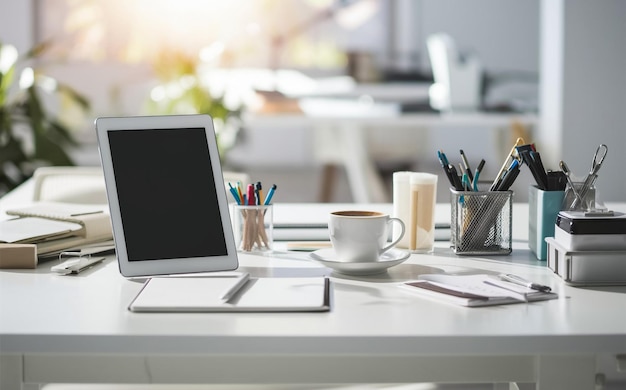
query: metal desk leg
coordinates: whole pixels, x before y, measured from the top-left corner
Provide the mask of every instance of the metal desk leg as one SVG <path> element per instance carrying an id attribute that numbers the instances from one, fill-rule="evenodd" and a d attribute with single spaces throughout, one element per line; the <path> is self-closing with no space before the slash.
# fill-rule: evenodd
<path id="1" fill-rule="evenodd" d="M 596 363 L 595 356 L 591 355 L 576 355 L 572 356 L 562 355 L 556 356 L 541 356 L 536 359 L 537 385 L 536 390 L 593 390 L 595 387 L 595 373 Z"/>
<path id="2" fill-rule="evenodd" d="M 41 389 L 39 385 L 29 385 L 23 383 L 24 378 L 23 355 L 0 355 L 0 389 L 35 390 Z"/>

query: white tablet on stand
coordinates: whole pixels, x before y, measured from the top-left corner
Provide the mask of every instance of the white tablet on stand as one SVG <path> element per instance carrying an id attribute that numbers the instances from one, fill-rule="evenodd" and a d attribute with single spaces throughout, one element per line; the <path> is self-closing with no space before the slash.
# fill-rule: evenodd
<path id="1" fill-rule="evenodd" d="M 237 254 L 230 221 L 226 194 L 212 119 L 206 115 L 182 115 L 180 116 L 110 117 L 96 119 L 96 129 L 105 181 L 120 272 L 123 276 L 134 277 L 231 270 L 238 268 Z"/>

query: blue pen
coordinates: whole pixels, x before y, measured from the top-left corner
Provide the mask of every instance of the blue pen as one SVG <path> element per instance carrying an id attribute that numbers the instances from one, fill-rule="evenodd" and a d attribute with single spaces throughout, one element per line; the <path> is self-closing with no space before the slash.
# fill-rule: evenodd
<path id="1" fill-rule="evenodd" d="M 278 185 L 274 184 L 273 184 L 267 194 L 267 196 L 264 202 L 264 205 L 269 205 L 276 189 Z"/>
<path id="2" fill-rule="evenodd" d="M 485 160 L 483 159 L 482 158 L 478 166 L 475 171 L 473 180 L 472 181 L 474 191 L 478 191 L 478 182 L 480 174 L 485 164 Z"/>
<path id="3" fill-rule="evenodd" d="M 237 203 L 237 204 L 241 204 L 241 200 L 239 197 L 238 191 L 233 187 L 231 183 L 228 183 L 230 192 Z"/>
<path id="4" fill-rule="evenodd" d="M 472 186 L 474 191 L 478 191 L 478 180 L 480 173 L 477 169 L 474 175 L 474 178 L 472 182 Z"/>
<path id="5" fill-rule="evenodd" d="M 444 152 L 439 150 L 437 152 L 439 158 L 443 163 L 445 166 L 449 165 L 449 162 Z"/>
<path id="6" fill-rule="evenodd" d="M 469 176 L 467 176 L 467 173 L 463 173 L 463 177 L 461 180 L 461 181 L 463 184 L 463 190 L 466 191 L 472 191 L 472 184 L 469 179 Z"/>

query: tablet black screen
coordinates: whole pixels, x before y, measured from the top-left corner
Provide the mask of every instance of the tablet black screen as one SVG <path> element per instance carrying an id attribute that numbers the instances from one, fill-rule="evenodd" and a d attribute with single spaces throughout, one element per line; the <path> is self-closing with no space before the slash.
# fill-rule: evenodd
<path id="1" fill-rule="evenodd" d="M 124 230 L 129 261 L 151 260 L 226 255 L 227 251 L 205 129 L 201 128 L 108 131 L 108 135 L 122 223 Z"/>

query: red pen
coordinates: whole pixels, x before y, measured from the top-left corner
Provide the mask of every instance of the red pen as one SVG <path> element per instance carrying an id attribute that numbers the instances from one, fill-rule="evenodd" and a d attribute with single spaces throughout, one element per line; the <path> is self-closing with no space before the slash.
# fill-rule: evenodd
<path id="1" fill-rule="evenodd" d="M 248 205 L 255 205 L 255 194 L 254 187 L 252 184 L 248 184 L 247 189 L 247 198 Z"/>

